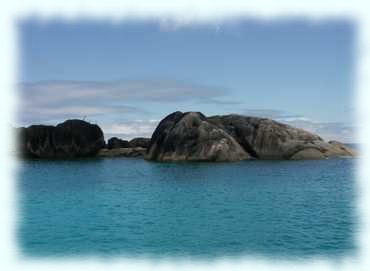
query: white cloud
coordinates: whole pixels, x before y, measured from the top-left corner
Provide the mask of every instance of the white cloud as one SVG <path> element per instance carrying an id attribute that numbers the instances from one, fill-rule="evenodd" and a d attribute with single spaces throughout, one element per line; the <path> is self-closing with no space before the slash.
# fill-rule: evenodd
<path id="1" fill-rule="evenodd" d="M 120 114 L 144 115 L 147 117 L 149 112 L 141 108 L 130 105 L 127 105 L 133 102 L 170 103 L 189 101 L 196 103 L 220 105 L 241 105 L 234 101 L 228 101 L 224 99 L 228 91 L 222 88 L 202 85 L 184 81 L 164 79 L 144 79 L 142 80 L 133 80 L 106 82 L 54 81 L 21 84 L 20 89 L 21 98 L 18 119 L 20 125 L 27 125 L 37 123 L 54 123 L 70 118 L 85 118 L 90 121 L 96 122 L 95 116 L 105 117 L 110 116 L 114 119 Z M 328 140 L 336 140 L 348 142 L 356 142 L 354 127 L 338 122 L 318 122 L 301 115 L 275 109 L 245 109 L 240 112 L 245 115 L 269 118 L 316 133 Z M 118 135 L 125 138 L 130 138 L 138 136 L 150 136 L 159 121 L 155 119 L 127 121 L 109 125 L 104 121 L 98 121 L 107 135 Z"/>
<path id="2" fill-rule="evenodd" d="M 151 137 L 151 136 L 160 120 L 156 120 L 150 119 L 152 120 L 139 120 L 129 121 L 111 124 L 105 124 L 101 126 L 103 130 L 106 138 L 107 139 L 114 136 L 129 140 L 135 137 Z"/>
<path id="3" fill-rule="evenodd" d="M 24 83 L 20 85 L 20 92 L 22 100 L 40 104 L 53 103 L 58 103 L 62 101 L 70 101 L 81 100 L 87 102 L 96 102 L 96 99 L 108 100 L 117 99 L 121 99 L 125 101 L 143 101 L 166 102 L 173 102 L 185 100 L 208 99 L 223 96 L 229 92 L 226 89 L 214 86 L 209 86 L 186 81 L 167 79 L 143 79 L 141 80 L 131 80 L 104 82 L 82 81 L 49 81 L 33 83 Z"/>
<path id="4" fill-rule="evenodd" d="M 289 113 L 283 110 L 269 109 L 243 109 L 242 114 L 250 116 L 261 117 L 269 118 L 277 120 L 287 120 L 291 119 L 304 118 L 303 116 Z"/>
<path id="5" fill-rule="evenodd" d="M 159 21 L 159 28 L 161 32 L 170 32 L 175 31 L 183 27 L 187 26 L 192 25 L 192 22 L 188 20 L 186 20 L 179 18 L 165 18 Z"/>
<path id="6" fill-rule="evenodd" d="M 210 103 L 218 104 L 223 102 L 216 99 L 225 95 L 229 92 L 223 88 L 198 84 L 186 81 L 167 79 L 143 79 L 141 80 L 131 80 L 104 82 L 82 81 L 50 81 L 31 83 L 24 83 L 19 85 L 20 97 L 20 104 L 18 118 L 18 122 L 30 124 L 41 121 L 49 121 L 53 119 L 77 118 L 88 117 L 107 114 L 130 113 L 149 113 L 144 109 L 130 105 L 134 102 L 171 103 L 188 101 Z"/>
<path id="7" fill-rule="evenodd" d="M 356 135 L 356 127 L 339 122 L 316 122 L 304 117 L 296 115 L 296 117 L 292 114 L 287 114 L 279 110 L 270 110 L 254 109 L 255 113 L 260 113 L 263 117 L 267 117 L 268 114 L 270 119 L 271 118 L 283 123 L 312 132 L 319 135 L 326 140 L 335 140 L 347 143 L 354 143 L 358 142 Z M 107 140 L 109 137 L 116 136 L 125 139 L 130 139 L 134 137 L 149 137 L 151 136 L 160 120 L 154 119 L 150 119 L 148 120 L 140 120 L 128 121 L 112 124 L 103 125 L 102 128 L 104 130 Z M 274 115 L 279 116 L 286 116 L 290 115 L 292 117 L 279 118 L 273 117 Z M 258 116 L 255 114 L 245 114 L 243 115 Z M 252 113 L 252 110 L 247 112 Z"/>
<path id="8" fill-rule="evenodd" d="M 319 135 L 326 140 L 336 140 L 349 143 L 353 143 L 358 142 L 356 135 L 356 127 L 339 122 L 325 122 L 315 121 L 308 118 L 304 116 L 287 112 L 283 110 L 267 109 L 246 109 L 242 111 L 242 114 L 250 116 L 263 117 L 270 118 L 283 123 L 299 128 L 306 130 Z"/>
<path id="9" fill-rule="evenodd" d="M 302 120 L 296 119 L 298 120 L 284 121 L 280 121 L 282 122 L 298 128 L 304 129 L 310 131 L 319 135 L 326 140 L 334 140 L 341 141 L 347 143 L 355 143 L 359 141 L 356 135 L 356 127 L 339 122 L 317 122 L 309 120 Z"/>

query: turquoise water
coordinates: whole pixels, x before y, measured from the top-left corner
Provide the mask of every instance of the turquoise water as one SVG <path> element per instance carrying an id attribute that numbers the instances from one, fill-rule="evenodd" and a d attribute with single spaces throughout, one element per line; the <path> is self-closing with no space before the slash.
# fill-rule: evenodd
<path id="1" fill-rule="evenodd" d="M 347 159 L 316 161 L 246 161 L 235 163 L 201 163 L 167 164 L 150 162 L 138 159 L 115 158 L 111 159 L 91 159 L 68 161 L 22 161 L 18 181 L 20 216 L 18 233 L 20 250 L 27 256 L 145 256 L 162 257 L 173 256 L 186 257 L 255 256 L 286 258 L 291 257 L 340 257 L 353 253 L 355 248 L 354 239 L 356 224 L 354 205 L 354 172 L 355 160 Z"/>

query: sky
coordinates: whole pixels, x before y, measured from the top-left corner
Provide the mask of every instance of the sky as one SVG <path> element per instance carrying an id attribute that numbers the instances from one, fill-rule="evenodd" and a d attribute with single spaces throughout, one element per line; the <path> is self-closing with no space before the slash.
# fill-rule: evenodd
<path id="1" fill-rule="evenodd" d="M 118 23 L 85 20 L 71 22 L 55 21 L 41 22 L 33 17 L 19 22 L 20 55 L 19 90 L 20 104 L 17 125 L 27 126 L 31 124 L 56 124 L 70 118 L 79 118 L 98 124 L 105 133 L 105 137 L 116 136 L 127 139 L 139 136 L 150 137 L 160 119 L 175 111 L 200 111 L 207 115 L 232 113 L 272 118 L 319 134 L 325 138 L 350 142 L 356 142 L 353 118 L 355 28 L 350 21 L 340 19 L 316 22 L 303 19 L 282 19 L 271 21 L 244 19 L 199 24 L 168 20 L 131 21 Z"/>

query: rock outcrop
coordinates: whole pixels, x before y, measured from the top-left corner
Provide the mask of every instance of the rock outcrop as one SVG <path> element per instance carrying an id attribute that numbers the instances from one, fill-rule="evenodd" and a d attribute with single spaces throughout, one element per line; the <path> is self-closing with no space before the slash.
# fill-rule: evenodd
<path id="1" fill-rule="evenodd" d="M 233 161 L 253 158 L 260 159 L 283 159 L 287 160 L 310 159 L 321 159 L 333 157 L 355 157 L 355 152 L 340 142 L 326 142 L 319 136 L 304 130 L 293 127 L 270 119 L 237 115 L 230 115 L 206 117 L 198 112 L 174 112 L 161 121 L 153 134 L 146 157 L 150 160 L 165 161 Z"/>
<path id="2" fill-rule="evenodd" d="M 160 161 L 233 161 L 242 160 L 250 158 L 249 154 L 239 145 L 237 141 L 226 132 L 209 122 L 203 114 L 198 112 L 193 112 L 183 113 L 178 111 L 169 115 L 160 122 L 153 134 L 150 143 L 147 153 L 146 159 Z"/>
<path id="3" fill-rule="evenodd" d="M 227 115 L 223 116 L 214 116 L 207 118 L 208 121 L 225 130 L 239 142 L 239 144 L 253 156 L 259 159 L 288 159 L 296 153 L 305 149 L 319 149 L 317 143 L 321 143 L 323 142 L 322 138 L 317 135 L 311 133 L 304 130 L 300 129 L 265 118 L 249 117 L 238 115 Z"/>
<path id="4" fill-rule="evenodd" d="M 214 116 L 207 118 L 208 121 L 223 129 L 235 138 L 244 149 L 254 157 L 258 159 L 319 159 L 343 156 L 351 157 L 356 154 L 343 144 L 338 142 L 326 142 L 319 136 L 304 130 L 266 118 L 249 117 L 238 115 L 226 115 L 224 116 Z"/>
<path id="5" fill-rule="evenodd" d="M 351 148 L 337 141 L 326 142 L 318 135 L 266 118 L 251 117 L 233 114 L 229 115 L 207 117 L 199 112 L 188 112 L 184 113 L 177 111 L 164 118 L 158 125 L 151 138 L 135 138 L 129 141 L 113 137 L 105 144 L 103 133 L 99 126 L 80 120 L 68 120 L 55 126 L 45 125 L 32 125 L 26 128 L 22 127 L 15 129 L 19 140 L 18 150 L 22 157 L 55 159 L 62 158 L 99 157 L 114 157 L 118 156 L 133 157 L 144 157 L 149 160 L 160 161 L 236 161 L 248 159 L 276 159 L 283 160 L 322 159 L 337 157 L 355 157 L 356 153 Z"/>
<path id="6" fill-rule="evenodd" d="M 131 147 L 130 146 L 129 141 L 120 139 L 116 137 L 113 137 L 109 139 L 106 146 L 108 149 L 125 148 Z"/>
<path id="7" fill-rule="evenodd" d="M 23 157 L 36 158 L 68 158 L 89 157 L 94 156 L 99 150 L 105 146 L 104 137 L 103 133 L 99 126 L 86 122 L 86 121 L 74 119 L 75 120 L 68 120 L 55 126 L 39 125 L 33 125 L 26 128 L 18 128 L 19 152 Z"/>

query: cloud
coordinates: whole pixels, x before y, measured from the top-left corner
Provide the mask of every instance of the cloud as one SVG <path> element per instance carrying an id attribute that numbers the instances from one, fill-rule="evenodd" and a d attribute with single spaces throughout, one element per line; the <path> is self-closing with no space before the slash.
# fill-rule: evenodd
<path id="1" fill-rule="evenodd" d="M 145 112 L 135 107 L 125 106 L 107 106 L 103 105 L 97 106 L 87 106 L 83 105 L 79 106 L 62 105 L 60 106 L 26 106 L 19 111 L 21 111 L 18 117 L 18 121 L 21 123 L 32 124 L 42 122 L 53 122 L 67 119 L 72 118 L 76 118 L 80 119 L 89 118 L 101 115 L 113 114 L 117 114 L 139 112 Z"/>
<path id="2" fill-rule="evenodd" d="M 255 113 L 253 114 L 243 114 L 246 115 L 258 116 L 258 112 L 260 117 L 268 117 L 276 120 L 280 122 L 318 134 L 326 140 L 336 140 L 348 143 L 354 143 L 358 142 L 356 135 L 356 127 L 339 122 L 316 122 L 302 116 L 288 113 L 282 110 L 252 109 L 254 110 L 244 110 L 244 113 Z M 125 121 L 118 123 L 103 125 L 102 127 L 105 133 L 107 139 L 111 137 L 116 136 L 125 139 L 130 139 L 134 137 L 150 137 L 157 126 L 160 120 L 153 119 L 151 120 L 143 120 Z"/>
<path id="3" fill-rule="evenodd" d="M 204 85 L 186 81 L 167 79 L 143 79 L 141 80 L 130 80 L 103 82 L 85 81 L 47 81 L 32 83 L 23 83 L 19 85 L 20 95 L 20 99 L 19 122 L 24 123 L 35 121 L 45 121 L 53 119 L 62 119 L 74 117 L 93 116 L 120 113 L 148 113 L 146 110 L 130 105 L 134 102 L 167 103 L 186 102 L 188 101 L 197 102 L 220 104 L 223 101 L 218 99 L 228 94 L 228 89 L 212 86 Z"/>
<path id="4" fill-rule="evenodd" d="M 321 122 L 312 120 L 302 115 L 290 113 L 283 110 L 267 109 L 246 109 L 242 111 L 242 115 L 270 118 L 283 123 L 299 128 L 304 129 L 311 132 L 319 135 L 326 140 L 336 140 L 351 143 L 357 142 L 356 131 L 356 126 L 350 125 L 340 122 Z"/>
<path id="5" fill-rule="evenodd" d="M 319 135 L 326 140 L 335 140 L 344 142 L 349 143 L 354 143 L 358 142 L 356 130 L 355 126 L 350 125 L 340 122 L 319 122 L 308 120 L 302 120 L 296 119 L 298 120 L 282 121 L 282 122 L 290 125 L 296 127 L 310 131 Z"/>
<path id="6" fill-rule="evenodd" d="M 141 120 L 127 121 L 118 123 L 110 124 L 106 124 L 102 126 L 106 139 L 108 139 L 113 136 L 128 140 L 137 137 L 151 137 L 151 136 L 158 124 L 160 120 L 156 120 Z"/>
<path id="7" fill-rule="evenodd" d="M 187 20 L 185 20 L 182 18 L 166 18 L 159 21 L 159 30 L 162 32 L 171 32 L 176 31 L 184 27 L 193 25 L 191 21 Z"/>
<path id="8" fill-rule="evenodd" d="M 131 114 L 131 119 L 140 116 L 150 119 L 150 113 L 145 108 L 150 108 L 146 103 L 157 103 L 161 105 L 165 103 L 177 103 L 188 102 L 206 104 L 212 104 L 217 107 L 223 105 L 227 106 L 242 105 L 238 102 L 225 100 L 225 96 L 230 93 L 227 89 L 213 86 L 198 84 L 186 81 L 166 79 L 144 79 L 140 80 L 130 80 L 105 82 L 83 81 L 49 81 L 20 84 L 20 103 L 18 120 L 22 126 L 37 123 L 54 123 L 70 118 L 85 118 L 89 121 L 95 122 L 96 118 L 100 118 L 99 123 L 107 135 L 118 135 L 125 138 L 141 136 L 150 136 L 156 127 L 157 121 L 143 120 L 128 121 L 116 117 Z M 320 122 L 312 120 L 304 116 L 276 109 L 245 109 L 240 112 L 245 115 L 269 118 L 316 133 L 328 140 L 336 140 L 348 142 L 356 142 L 354 127 L 340 122 Z M 117 120 L 115 124 L 109 124 L 106 117 Z M 132 103 L 141 103 L 141 107 L 133 106 Z"/>
<path id="9" fill-rule="evenodd" d="M 246 109 L 242 111 L 242 114 L 250 116 L 269 118 L 282 121 L 296 120 L 298 119 L 302 120 L 306 120 L 308 119 L 300 115 L 289 113 L 283 110 L 267 109 Z"/>
<path id="10" fill-rule="evenodd" d="M 243 30 L 243 26 L 241 21 L 233 19 L 226 20 L 206 21 L 208 22 L 200 20 L 196 21 L 187 19 L 189 18 L 179 17 L 167 17 L 159 21 L 159 30 L 162 32 L 172 32 L 182 30 L 196 26 L 199 27 L 207 27 L 210 31 L 214 31 L 215 34 L 227 34 L 231 35 L 235 37 L 241 37 Z"/>
<path id="11" fill-rule="evenodd" d="M 348 143 L 353 143 L 357 142 L 356 133 L 356 128 L 353 126 L 345 125 L 344 123 L 336 122 L 316 122 L 308 120 L 301 120 L 297 119 L 295 120 L 286 120 L 281 122 L 292 126 L 310 131 L 314 133 L 318 134 L 326 140 L 336 140 Z M 113 124 L 103 125 L 102 127 L 105 133 L 106 139 L 115 136 L 125 139 L 131 139 L 135 137 L 149 137 L 151 136 L 160 120 L 136 120 L 134 121 L 130 121 Z"/>
<path id="12" fill-rule="evenodd" d="M 172 32 L 180 30 L 182 30 L 185 28 L 190 28 L 195 26 L 200 27 L 209 27 L 215 31 L 215 33 L 216 33 L 220 32 L 222 23 L 219 21 L 208 22 L 202 21 L 195 21 L 188 18 L 182 17 L 166 17 L 168 18 L 164 18 L 159 21 L 159 30 L 162 32 Z"/>
<path id="13" fill-rule="evenodd" d="M 210 98 L 206 99 L 203 99 L 198 101 L 198 103 L 206 104 L 219 105 L 223 106 L 223 105 L 227 106 L 229 105 L 233 106 L 238 105 L 243 105 L 243 102 L 234 101 L 232 100 L 228 100 L 222 99 L 222 100 L 215 98 Z"/>
<path id="14" fill-rule="evenodd" d="M 69 100 L 73 101 L 77 99 L 82 99 L 86 102 L 95 101 L 97 98 L 105 100 L 117 99 L 118 98 L 130 101 L 174 102 L 178 101 L 198 99 L 208 99 L 214 97 L 218 97 L 226 95 L 229 92 L 223 88 L 212 86 L 208 86 L 179 80 L 165 79 L 145 79 L 141 80 L 132 80 L 105 82 L 79 81 L 49 81 L 33 83 L 25 83 L 20 85 L 21 94 L 25 95 L 25 98 L 30 99 L 34 102 L 43 103 L 56 103 L 62 100 Z"/>

